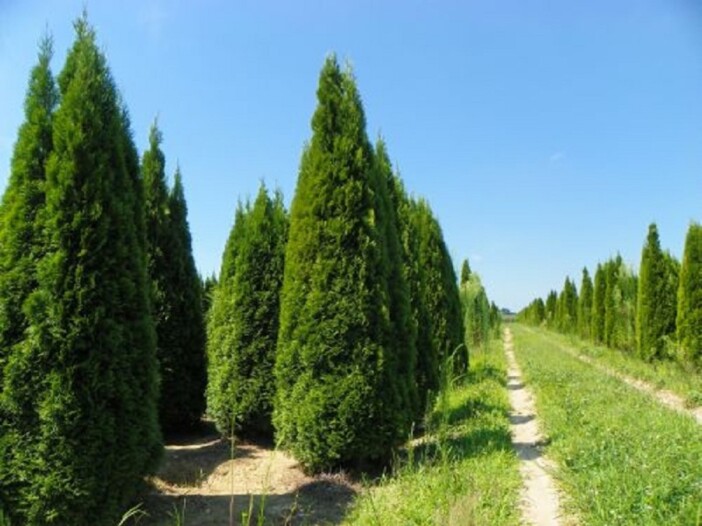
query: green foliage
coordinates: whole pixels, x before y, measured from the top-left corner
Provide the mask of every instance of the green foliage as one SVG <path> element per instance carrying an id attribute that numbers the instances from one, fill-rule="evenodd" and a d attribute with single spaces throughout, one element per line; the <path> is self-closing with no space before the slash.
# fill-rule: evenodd
<path id="1" fill-rule="evenodd" d="M 638 285 L 636 327 L 637 352 L 639 356 L 648 361 L 664 357 L 667 338 L 675 333 L 677 278 L 676 262 L 661 250 L 658 231 L 655 224 L 650 224 L 647 239 L 642 251 L 642 255 Z"/>
<path id="2" fill-rule="evenodd" d="M 467 259 L 464 259 L 461 268 L 460 285 L 467 283 L 471 276 L 472 272 L 469 263 Z"/>
<path id="3" fill-rule="evenodd" d="M 429 323 L 427 329 L 430 335 L 430 345 L 425 348 L 418 348 L 418 381 L 421 391 L 425 389 L 436 392 L 438 385 L 433 384 L 434 371 L 430 369 L 435 364 L 440 365 L 455 353 L 453 374 L 463 374 L 468 367 L 468 353 L 464 346 L 464 331 L 461 303 L 455 271 L 438 222 L 434 216 L 428 203 L 423 198 L 411 204 L 411 212 L 419 242 L 417 258 L 418 263 L 423 270 L 423 278 L 419 291 L 422 302 L 427 310 Z"/>
<path id="4" fill-rule="evenodd" d="M 147 266 L 152 288 L 152 307 L 157 338 L 157 356 L 160 364 L 161 390 L 159 417 L 162 428 L 166 430 L 174 430 L 193 426 L 198 423 L 204 410 L 205 372 L 205 328 L 201 305 L 200 283 L 193 260 L 190 234 L 187 219 L 187 211 L 180 173 L 176 173 L 174 186 L 170 194 L 167 187 L 165 173 L 165 158 L 160 148 L 161 134 L 154 123 L 149 136 L 150 147 L 143 155 L 142 165 L 147 241 Z"/>
<path id="5" fill-rule="evenodd" d="M 606 286 L 606 275 L 604 266 L 598 263 L 594 281 L 592 311 L 591 321 L 592 327 L 592 337 L 594 342 L 599 343 L 604 343 L 605 339 L 605 308 Z"/>
<path id="6" fill-rule="evenodd" d="M 392 303 L 388 278 L 390 274 L 385 219 L 378 195 L 382 191 L 374 164 L 373 151 L 365 131 L 365 117 L 352 73 L 341 71 L 334 57 L 330 57 L 322 68 L 317 93 L 318 105 L 312 120 L 313 136 L 302 157 L 297 186 L 291 209 L 289 240 L 287 247 L 276 368 L 277 390 L 274 419 L 278 440 L 293 452 L 308 469 L 315 471 L 346 463 L 387 458 L 394 446 L 407 436 L 410 408 L 404 406 L 397 352 L 390 342 L 393 332 L 390 308 Z"/>
<path id="7" fill-rule="evenodd" d="M 469 348 L 477 348 L 486 344 L 490 336 L 491 320 L 491 308 L 484 288 L 479 277 L 476 273 L 471 273 L 466 281 L 461 283 L 460 290 L 460 294 L 464 319 L 465 335 L 465 341 Z M 464 262 L 464 269 L 467 261 L 466 259 Z"/>
<path id="8" fill-rule="evenodd" d="M 548 295 L 545 304 L 545 318 L 547 326 L 554 328 L 557 326 L 557 314 L 558 298 L 558 294 L 555 290 L 551 290 Z"/>
<path id="9" fill-rule="evenodd" d="M 637 278 L 633 273 L 624 263 L 620 255 L 618 255 L 604 264 L 606 283 L 604 303 L 605 307 L 604 326 L 604 343 L 608 346 L 626 351 L 633 351 L 636 346 L 635 332 L 637 284 Z"/>
<path id="10" fill-rule="evenodd" d="M 692 363 L 702 367 L 702 226 L 694 222 L 688 229 L 680 272 L 677 296 L 677 336 L 680 351 L 678 357 L 683 363 Z"/>
<path id="11" fill-rule="evenodd" d="M 567 277 L 564 283 L 563 289 L 558 299 L 556 309 L 556 326 L 558 330 L 564 333 L 572 333 L 576 331 L 577 327 L 577 315 L 578 299 L 577 290 L 574 283 Z"/>
<path id="12" fill-rule="evenodd" d="M 208 276 L 203 280 L 201 278 L 202 302 L 202 310 L 204 318 L 206 319 L 213 301 L 214 293 L 216 289 L 218 284 L 218 280 L 214 272 L 212 275 Z"/>
<path id="13" fill-rule="evenodd" d="M 592 336 L 592 321 L 593 299 L 593 283 L 588 272 L 587 268 L 583 268 L 580 294 L 578 304 L 578 312 L 577 316 L 578 322 L 578 333 L 583 338 L 590 339 Z"/>
<path id="14" fill-rule="evenodd" d="M 274 366 L 279 324 L 280 294 L 283 278 L 285 245 L 287 237 L 288 221 L 281 194 L 277 192 L 272 200 L 265 187 L 261 185 L 258 195 L 252 207 L 238 208 L 228 248 L 237 247 L 234 261 L 230 263 L 234 272 L 220 282 L 215 292 L 208 328 L 208 377 L 208 412 L 214 419 L 219 430 L 224 433 L 239 432 L 259 432 L 269 434 L 273 431 L 271 420 L 275 387 Z M 225 253 L 224 259 L 232 255 Z"/>
<path id="15" fill-rule="evenodd" d="M 53 115 L 58 96 L 50 66 L 52 51 L 51 38 L 45 37 L 40 46 L 38 63 L 31 72 L 25 104 L 25 121 L 20 127 L 12 158 L 11 172 L 0 210 L 0 481 L 0 512 L 4 506 L 9 510 L 19 505 L 16 486 L 18 474 L 14 472 L 14 463 L 19 452 L 12 450 L 18 443 L 20 430 L 31 430 L 37 416 L 31 412 L 32 399 L 26 398 L 22 406 L 13 406 L 10 402 L 18 397 L 20 393 L 13 393 L 12 379 L 5 380 L 5 367 L 8 362 L 15 363 L 20 359 L 29 321 L 25 308 L 28 299 L 38 285 L 37 265 L 45 251 L 43 224 L 45 203 L 46 164 L 53 147 L 51 131 Z"/>
<path id="16" fill-rule="evenodd" d="M 546 309 L 544 301 L 539 297 L 531 302 L 528 306 L 518 313 L 517 320 L 524 323 L 537 326 L 543 324 L 546 319 Z"/>
<path id="17" fill-rule="evenodd" d="M 120 510 L 126 508 L 144 476 L 154 470 L 161 451 L 156 408 L 158 389 L 155 338 L 151 316 L 144 253 L 143 205 L 129 125 L 104 57 L 96 46 L 94 33 L 83 17 L 75 24 L 77 37 L 59 79 L 61 100 L 52 122 L 53 151 L 47 164 L 45 221 L 41 222 L 47 241 L 38 268 L 38 285 L 23 305 L 29 325 L 23 340 L 14 347 L 5 367 L 3 391 L 3 499 L 10 502 L 11 520 L 26 525 L 69 524 L 77 526 L 116 523 Z"/>

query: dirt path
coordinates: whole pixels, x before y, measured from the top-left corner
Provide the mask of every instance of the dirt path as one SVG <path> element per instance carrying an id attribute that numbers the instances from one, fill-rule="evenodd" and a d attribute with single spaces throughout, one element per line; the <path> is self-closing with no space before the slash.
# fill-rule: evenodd
<path id="1" fill-rule="evenodd" d="M 138 522 L 140 526 L 170 526 L 183 523 L 189 526 L 221 526 L 247 524 L 258 524 L 259 511 L 265 524 L 338 524 L 343 518 L 347 508 L 358 491 L 358 485 L 341 475 L 323 475 L 314 477 L 306 476 L 293 458 L 264 442 L 244 442 L 236 444 L 233 450 L 229 442 L 220 438 L 211 431 L 180 438 L 167 446 L 161 469 L 150 482 L 151 488 L 145 497 L 143 509 L 149 515 Z M 184 522 L 176 522 L 175 515 L 184 515 Z M 247 522 L 246 514 L 253 515 Z"/>
<path id="2" fill-rule="evenodd" d="M 657 389 L 655 386 L 647 382 L 623 374 L 599 363 L 593 358 L 573 352 L 567 351 L 575 357 L 582 361 L 591 365 L 602 372 L 618 379 L 640 391 L 650 395 L 666 406 L 676 411 L 690 416 L 702 425 L 702 407 L 688 408 L 685 402 L 684 398 L 668 390 Z"/>
<path id="3" fill-rule="evenodd" d="M 510 420 L 513 444 L 521 463 L 520 470 L 524 483 L 521 502 L 522 516 L 525 523 L 538 526 L 562 525 L 559 502 L 559 495 L 550 474 L 555 468 L 542 454 L 539 447 L 542 440 L 537 423 L 534 402 L 531 394 L 522 381 L 522 375 L 513 352 L 512 335 L 509 328 L 504 328 L 504 344 L 508 367 L 508 387 L 511 406 Z"/>

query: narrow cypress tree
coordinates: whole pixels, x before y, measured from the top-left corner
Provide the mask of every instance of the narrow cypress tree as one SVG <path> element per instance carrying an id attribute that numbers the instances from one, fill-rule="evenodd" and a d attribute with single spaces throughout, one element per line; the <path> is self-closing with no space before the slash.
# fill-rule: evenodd
<path id="1" fill-rule="evenodd" d="M 556 327 L 557 323 L 557 316 L 558 294 L 555 290 L 551 290 L 548 295 L 545 304 L 545 316 L 546 322 L 548 327 L 552 328 Z"/>
<path id="2" fill-rule="evenodd" d="M 587 268 L 585 267 L 582 272 L 581 290 L 578 305 L 578 332 L 582 338 L 589 339 L 592 337 L 592 325 L 591 321 L 592 317 L 593 301 L 593 283 L 591 279 Z"/>
<path id="3" fill-rule="evenodd" d="M 647 239 L 642 252 L 637 302 L 636 330 L 637 352 L 643 359 L 650 360 L 663 357 L 665 352 L 665 338 L 675 331 L 676 284 L 669 274 L 675 274 L 674 265 L 667 260 L 660 246 L 658 230 L 655 224 L 650 224 Z"/>
<path id="4" fill-rule="evenodd" d="M 453 356 L 454 373 L 461 374 L 468 368 L 468 352 L 463 348 L 465 333 L 458 284 L 451 259 L 444 241 L 440 225 L 434 216 L 428 203 L 420 198 L 413 209 L 419 237 L 419 263 L 425 270 L 421 292 L 430 320 L 432 351 L 439 365 Z"/>
<path id="5" fill-rule="evenodd" d="M 558 299 L 556 316 L 557 320 L 556 326 L 562 333 L 570 333 L 575 331 L 577 327 L 577 306 L 578 300 L 577 291 L 573 282 L 567 277 L 564 283 L 563 289 Z"/>
<path id="6" fill-rule="evenodd" d="M 20 397 L 19 393 L 4 393 L 4 369 L 12 354 L 17 354 L 16 361 L 21 359 L 21 343 L 25 340 L 28 321 L 23 306 L 37 286 L 37 265 L 45 251 L 42 226 L 42 217 L 45 201 L 46 164 L 53 147 L 51 132 L 53 113 L 59 97 L 50 68 L 52 45 L 50 37 L 44 37 L 40 46 L 38 63 L 32 70 L 24 106 L 25 120 L 20 129 L 13 153 L 10 176 L 0 210 L 0 505 L 0 509 L 12 510 L 19 506 L 13 461 L 17 452 L 11 449 L 18 441 L 23 430 L 30 430 L 36 422 L 36 414 L 27 407 L 9 405 L 4 402 Z M 28 407 L 32 400 L 26 399 Z"/>
<path id="7" fill-rule="evenodd" d="M 466 283 L 469 279 L 471 275 L 471 269 L 469 263 L 467 259 L 464 259 L 463 264 L 462 262 L 461 273 L 460 284 L 462 285 Z"/>
<path id="8" fill-rule="evenodd" d="M 160 408 L 161 423 L 165 429 L 177 429 L 198 425 L 205 408 L 206 372 L 205 350 L 206 344 L 206 328 L 201 306 L 202 289 L 192 253 L 192 242 L 187 216 L 187 206 L 184 194 L 181 172 L 177 169 L 174 178 L 174 184 L 168 196 L 167 206 L 169 217 L 167 222 L 170 232 L 167 251 L 170 255 L 163 285 L 168 284 L 170 290 L 165 291 L 170 317 L 157 326 L 159 359 L 161 364 L 162 392 Z"/>
<path id="9" fill-rule="evenodd" d="M 95 34 L 83 17 L 75 24 L 77 37 L 59 79 L 61 102 L 52 123 L 53 152 L 47 166 L 45 226 L 49 249 L 38 264 L 38 287 L 24 303 L 29 322 L 27 336 L 7 363 L 3 400 L 13 413 L 4 445 L 11 454 L 11 494 L 13 520 L 24 525 L 69 524 L 77 526 L 116 523 L 119 512 L 130 502 L 143 476 L 154 468 L 161 450 L 157 419 L 157 370 L 154 332 L 150 313 L 143 243 L 142 203 L 135 182 L 133 147 L 119 98 L 105 60 L 95 44 Z"/>
<path id="10" fill-rule="evenodd" d="M 702 366 L 702 226 L 694 222 L 689 227 L 686 238 L 683 258 L 680 273 L 679 286 L 677 296 L 677 335 L 679 347 L 679 359 L 684 363 Z"/>
<path id="11" fill-rule="evenodd" d="M 341 71 L 334 57 L 327 59 L 321 71 L 317 93 L 318 105 L 312 120 L 313 136 L 303 154 L 297 186 L 291 209 L 290 231 L 281 304 L 281 317 L 276 367 L 277 391 L 274 421 L 279 441 L 291 450 L 306 467 L 313 471 L 345 463 L 387 458 L 391 450 L 410 431 L 402 426 L 407 414 L 399 389 L 393 382 L 400 381 L 397 356 L 386 345 L 392 332 L 386 265 L 388 260 L 383 216 L 375 193 L 379 190 L 373 164 L 373 152 L 365 131 L 365 118 L 352 75 Z"/>
<path id="12" fill-rule="evenodd" d="M 604 266 L 598 263 L 594 279 L 593 296 L 591 321 L 592 325 L 592 338 L 595 343 L 604 343 L 605 329 L 604 331 L 605 321 L 605 307 L 606 285 L 606 274 Z"/>
<path id="13" fill-rule="evenodd" d="M 460 287 L 460 294 L 464 318 L 465 338 L 465 344 L 473 348 L 482 346 L 487 343 L 491 322 L 490 306 L 484 288 L 478 275 L 472 272 L 469 276 L 466 282 L 462 283 Z"/>
<path id="14" fill-rule="evenodd" d="M 280 291 L 283 278 L 285 244 L 287 239 L 288 221 L 280 192 L 272 200 L 262 184 L 257 197 L 247 214 L 235 264 L 236 272 L 228 280 L 217 299 L 217 317 L 210 326 L 210 330 L 227 335 L 213 340 L 210 349 L 208 404 L 210 413 L 222 433 L 241 432 L 259 432 L 268 434 L 272 432 L 272 413 L 275 383 L 273 371 L 279 324 Z M 227 325 L 219 327 L 212 324 L 224 321 Z"/>
<path id="15" fill-rule="evenodd" d="M 387 263 L 382 267 L 387 269 L 386 278 L 388 285 L 391 331 L 390 338 L 385 347 L 396 357 L 399 377 L 391 382 L 396 384 L 401 398 L 401 405 L 405 410 L 404 415 L 405 421 L 399 424 L 401 428 L 409 427 L 415 415 L 424 408 L 420 403 L 416 382 L 416 327 L 412 320 L 411 306 L 400 230 L 399 205 L 393 196 L 394 188 L 394 175 L 384 139 L 377 139 L 374 157 L 378 191 L 376 193 L 378 200 L 377 206 L 382 212 L 381 222 L 385 226 L 384 241 L 387 248 Z"/>

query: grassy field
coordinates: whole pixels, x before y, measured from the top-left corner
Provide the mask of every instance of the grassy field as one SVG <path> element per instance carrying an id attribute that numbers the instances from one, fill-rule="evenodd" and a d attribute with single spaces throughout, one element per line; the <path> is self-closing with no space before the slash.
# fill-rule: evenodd
<path id="1" fill-rule="evenodd" d="M 611 368 L 618 372 L 650 383 L 657 388 L 669 390 L 682 397 L 690 407 L 702 406 L 702 372 L 693 370 L 673 361 L 658 361 L 651 363 L 645 362 L 635 355 L 593 344 L 574 336 L 565 336 L 553 332 L 553 337 L 563 346 L 581 354 L 597 360 L 601 364 Z"/>
<path id="2" fill-rule="evenodd" d="M 521 484 L 518 471 L 518 463 L 510 441 L 505 361 L 501 341 L 493 341 L 487 350 L 472 353 L 470 378 L 449 390 L 433 412 L 427 435 L 407 451 L 407 458 L 400 462 L 394 474 L 367 488 L 355 503 L 345 524 L 403 524 L 479 525 L 492 526 L 519 524 L 518 493 Z"/>
<path id="3" fill-rule="evenodd" d="M 702 428 L 690 418 L 664 408 L 651 398 L 565 353 L 563 347 L 571 344 L 563 338 L 546 332 L 513 325 L 512 330 L 514 335 L 515 351 L 526 381 L 536 395 L 537 409 L 544 433 L 550 442 L 546 451 L 559 466 L 557 477 L 566 495 L 565 502 L 569 512 L 578 516 L 584 525 L 660 525 L 665 524 L 702 525 Z"/>

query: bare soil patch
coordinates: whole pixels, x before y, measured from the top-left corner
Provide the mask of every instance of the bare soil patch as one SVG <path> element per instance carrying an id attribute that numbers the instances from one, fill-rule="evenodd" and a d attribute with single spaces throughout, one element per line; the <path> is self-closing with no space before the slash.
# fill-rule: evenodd
<path id="1" fill-rule="evenodd" d="M 259 515 L 265 524 L 287 524 L 292 525 L 337 524 L 342 521 L 347 509 L 360 489 L 359 485 L 343 474 L 307 476 L 293 458 L 264 440 L 244 441 L 233 444 L 208 428 L 198 433 L 178 437 L 168 441 L 161 469 L 150 481 L 150 489 L 145 497 L 143 509 L 149 514 L 137 523 L 144 526 L 172 526 L 178 524 L 175 519 L 177 514 L 184 514 L 186 526 L 222 526 L 246 524 L 258 524 Z"/>
<path id="2" fill-rule="evenodd" d="M 508 367 L 508 385 L 509 397 L 512 410 L 509 417 L 511 425 L 513 445 L 521 462 L 520 470 L 524 483 L 522 491 L 521 508 L 523 520 L 527 524 L 542 526 L 562 524 L 559 493 L 550 475 L 555 466 L 540 452 L 543 440 L 538 427 L 533 397 L 522 381 L 522 375 L 515 358 L 512 346 L 512 336 L 508 327 L 504 329 L 504 344 Z"/>

